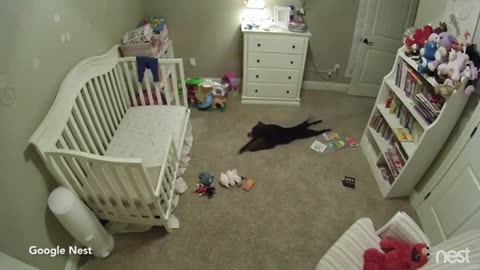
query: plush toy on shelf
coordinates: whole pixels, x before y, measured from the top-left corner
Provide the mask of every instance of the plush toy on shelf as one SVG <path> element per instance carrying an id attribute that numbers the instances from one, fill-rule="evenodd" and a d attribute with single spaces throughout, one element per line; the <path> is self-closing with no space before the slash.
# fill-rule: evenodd
<path id="1" fill-rule="evenodd" d="M 452 50 L 449 54 L 449 61 L 448 63 L 444 63 L 438 66 L 437 70 L 439 75 L 447 75 L 451 80 L 455 81 L 455 82 L 460 80 L 461 78 L 461 73 L 465 70 L 467 63 L 469 60 L 469 56 L 466 54 L 461 52 L 457 52 Z"/>
<path id="2" fill-rule="evenodd" d="M 426 25 L 422 28 L 419 28 L 415 30 L 415 31 L 412 35 L 407 37 L 404 39 L 404 43 L 406 46 L 406 55 L 410 56 L 417 55 L 419 54 L 419 50 L 424 47 L 425 44 L 428 40 L 431 34 L 433 33 L 433 29 L 431 25 Z"/>
<path id="3" fill-rule="evenodd" d="M 435 55 L 437 50 L 437 44 L 435 40 L 437 34 L 433 33 L 429 39 L 429 40 L 425 45 L 425 47 L 420 50 L 420 53 L 422 57 L 421 59 L 421 63 L 419 64 L 418 69 L 419 73 L 422 74 L 428 73 L 428 71 L 434 72 L 436 68 L 433 64 L 432 66 L 431 63 L 435 61 L 436 59 Z"/>
<path id="4" fill-rule="evenodd" d="M 436 38 L 437 46 L 437 50 L 435 54 L 435 60 L 429 63 L 429 70 L 433 72 L 434 71 L 442 64 L 447 63 L 449 58 L 449 51 L 451 50 L 452 44 L 456 43 L 456 38 L 451 35 L 447 33 L 440 33 Z"/>
<path id="5" fill-rule="evenodd" d="M 409 245 L 399 240 L 390 238 L 383 238 L 380 243 L 381 251 L 377 249 L 369 249 L 364 252 L 364 270 L 415 270 L 420 268 L 427 263 L 429 254 L 429 249 L 426 244 L 420 243 Z"/>
<path id="6" fill-rule="evenodd" d="M 438 35 L 439 34 L 445 32 L 449 31 L 448 30 L 447 24 L 444 22 L 440 22 L 438 27 L 436 27 L 433 31 L 434 33 Z"/>
<path id="7" fill-rule="evenodd" d="M 443 96 L 445 98 L 447 98 L 452 95 L 456 88 L 456 86 L 454 82 L 450 79 L 446 79 L 443 83 L 444 84 L 439 84 L 434 87 L 434 90 L 435 94 Z"/>

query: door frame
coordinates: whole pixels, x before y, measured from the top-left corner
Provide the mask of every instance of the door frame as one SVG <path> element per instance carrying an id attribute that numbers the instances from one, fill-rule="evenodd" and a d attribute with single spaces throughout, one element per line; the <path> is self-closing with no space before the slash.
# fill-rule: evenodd
<path id="1" fill-rule="evenodd" d="M 476 127 L 480 125 L 480 97 L 474 94 L 471 98 L 476 99 L 477 104 L 471 116 L 459 137 L 445 158 L 438 167 L 438 169 L 428 181 L 423 188 L 419 191 L 414 191 L 410 196 L 410 202 L 413 208 L 417 209 L 420 205 L 426 198 L 429 193 L 431 193 L 440 182 L 453 164 L 461 153 L 470 140 L 472 132 Z M 448 143 L 451 139 L 450 137 L 444 145 Z M 473 101 L 469 101 L 466 106 L 467 108 L 469 103 Z M 465 109 L 462 114 L 462 116 L 465 112 Z"/>

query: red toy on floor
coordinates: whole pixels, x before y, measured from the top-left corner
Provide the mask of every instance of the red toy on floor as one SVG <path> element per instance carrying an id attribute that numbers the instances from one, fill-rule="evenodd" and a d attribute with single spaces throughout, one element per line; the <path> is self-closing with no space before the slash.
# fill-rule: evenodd
<path id="1" fill-rule="evenodd" d="M 412 244 L 414 245 L 408 245 L 397 239 L 386 238 L 381 240 L 380 246 L 383 252 L 377 249 L 369 249 L 364 252 L 364 270 L 413 270 L 418 269 L 427 263 L 429 254 L 427 245 L 422 243 Z"/>

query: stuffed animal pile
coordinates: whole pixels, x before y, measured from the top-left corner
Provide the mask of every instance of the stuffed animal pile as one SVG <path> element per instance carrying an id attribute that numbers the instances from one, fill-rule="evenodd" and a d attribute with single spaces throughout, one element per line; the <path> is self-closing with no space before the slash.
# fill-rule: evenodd
<path id="1" fill-rule="evenodd" d="M 475 90 L 475 84 L 478 79 L 478 75 L 480 64 L 480 56 L 476 48 L 476 45 L 471 42 L 471 35 L 467 32 L 464 36 L 463 41 L 448 33 L 447 28 L 445 23 L 440 23 L 440 26 L 434 29 L 431 25 L 427 25 L 422 28 L 417 29 L 411 34 L 406 33 L 407 36 L 404 41 L 405 47 L 405 55 L 412 57 L 420 57 L 418 69 L 419 73 L 434 77 L 439 84 L 435 88 L 435 92 L 446 98 L 451 95 L 460 84 L 463 78 L 468 79 L 468 85 L 465 90 L 465 95 L 470 96 Z"/>

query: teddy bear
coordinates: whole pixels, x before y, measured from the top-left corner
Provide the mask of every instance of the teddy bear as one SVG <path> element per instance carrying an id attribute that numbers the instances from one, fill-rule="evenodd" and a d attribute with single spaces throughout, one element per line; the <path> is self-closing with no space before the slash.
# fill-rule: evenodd
<path id="1" fill-rule="evenodd" d="M 373 248 L 365 251 L 364 256 L 364 270 L 413 270 L 418 269 L 427 263 L 429 254 L 427 245 L 423 243 L 420 243 L 409 245 L 399 240 L 390 238 L 385 238 L 381 240 L 380 245 L 382 251 Z"/>
<path id="2" fill-rule="evenodd" d="M 237 186 L 239 186 L 243 177 L 239 176 L 236 169 L 232 169 L 234 170 L 230 170 L 225 173 L 221 173 L 219 180 L 220 184 L 224 187 L 227 188 Z"/>
<path id="3" fill-rule="evenodd" d="M 434 90 L 435 94 L 443 96 L 445 98 L 447 98 L 452 95 L 456 88 L 456 86 L 454 82 L 450 79 L 446 79 L 443 83 L 444 84 L 439 84 L 434 87 Z"/>
<path id="4" fill-rule="evenodd" d="M 437 45 L 437 50 L 435 53 L 435 60 L 430 62 L 429 61 L 428 67 L 431 72 L 435 71 L 438 67 L 440 65 L 448 62 L 449 51 L 451 50 L 452 46 L 456 41 L 455 37 L 445 32 L 443 32 L 439 34 L 432 34 L 432 36 L 428 38 L 431 39 L 431 38 L 435 38 Z"/>
<path id="5" fill-rule="evenodd" d="M 439 75 L 448 75 L 448 79 L 449 78 L 454 81 L 459 81 L 461 78 L 461 73 L 465 70 L 467 63 L 469 60 L 469 56 L 466 54 L 461 52 L 457 52 L 452 50 L 449 54 L 449 62 L 447 63 L 440 64 L 437 69 Z"/>

